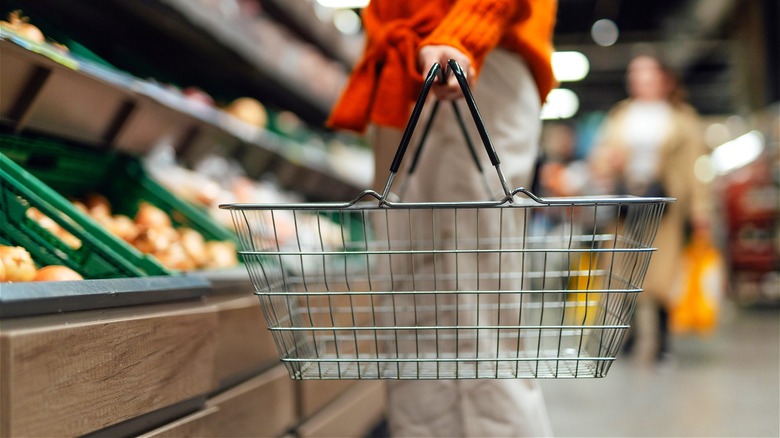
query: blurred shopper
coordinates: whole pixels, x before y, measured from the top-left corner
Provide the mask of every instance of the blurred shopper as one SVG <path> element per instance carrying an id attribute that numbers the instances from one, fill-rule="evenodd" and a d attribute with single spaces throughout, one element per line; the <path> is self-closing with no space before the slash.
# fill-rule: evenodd
<path id="1" fill-rule="evenodd" d="M 368 137 L 374 149 L 376 165 L 375 187 L 381 190 L 388 175 L 388 170 L 424 78 L 432 64 L 456 60 L 466 73 L 510 185 L 514 187 L 529 184 L 537 152 L 540 129 L 540 108 L 554 82 L 551 66 L 552 38 L 556 9 L 555 0 L 372 0 L 362 14 L 368 41 L 366 48 L 329 120 L 330 127 L 362 131 L 369 127 Z M 388 383 L 388 424 L 393 436 L 549 436 L 551 429 L 540 389 L 534 380 L 482 380 L 393 381 Z M 425 152 L 402 200 L 412 202 L 484 200 L 488 196 L 466 146 L 450 105 L 442 105 L 428 138 Z M 460 99 L 461 91 L 452 75 L 447 83 L 434 85 L 433 92 L 440 100 Z M 414 264 L 414 275 L 432 269 L 455 270 L 454 263 L 431 260 Z M 466 120 L 472 139 L 480 139 L 470 122 Z M 436 227 L 436 233 L 453 233 L 443 224 Z M 494 233 L 496 224 L 485 224 L 485 234 Z M 491 190 L 500 194 L 501 186 L 496 177 Z M 402 185 L 405 172 L 402 167 L 395 187 Z M 414 228 L 416 233 L 431 227 L 429 222 Z M 440 241 L 452 236 L 429 236 Z M 394 283 L 394 289 L 409 286 Z M 483 156 L 487 171 L 492 168 Z M 464 105 L 460 114 L 469 115 Z M 404 269 L 393 264 L 394 272 Z"/>
<path id="2" fill-rule="evenodd" d="M 544 139 L 542 143 L 544 151 L 544 159 L 541 165 L 540 176 L 540 196 L 566 197 L 582 195 L 586 193 L 590 175 L 588 164 L 585 160 L 577 156 L 576 149 L 577 134 L 573 127 L 565 123 L 551 123 L 545 129 Z"/>
<path id="3" fill-rule="evenodd" d="M 593 150 L 592 157 L 595 180 L 609 182 L 613 192 L 644 196 L 668 196 L 677 198 L 677 202 L 666 207 L 655 242 L 659 250 L 652 258 L 644 283 L 645 292 L 641 294 L 634 328 L 626 344 L 626 350 L 634 349 L 642 359 L 647 351 L 654 360 L 661 360 L 668 354 L 668 310 L 674 297 L 674 283 L 686 238 L 686 227 L 691 225 L 694 232 L 709 235 L 711 207 L 711 198 L 707 188 L 694 174 L 694 161 L 706 152 L 699 118 L 695 110 L 683 100 L 676 78 L 657 58 L 649 55 L 639 55 L 628 64 L 627 83 L 629 98 L 615 105 L 608 115 L 603 127 L 602 137 Z"/>

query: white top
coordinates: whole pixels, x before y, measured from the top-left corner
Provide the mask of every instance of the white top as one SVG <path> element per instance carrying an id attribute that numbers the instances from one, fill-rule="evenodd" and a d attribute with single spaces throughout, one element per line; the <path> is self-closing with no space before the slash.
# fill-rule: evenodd
<path id="1" fill-rule="evenodd" d="M 630 103 L 627 109 L 623 131 L 623 137 L 629 147 L 629 153 L 625 171 L 626 182 L 631 186 L 644 186 L 652 181 L 657 177 L 661 146 L 668 133 L 671 122 L 671 106 L 666 102 L 653 102 L 635 101 Z"/>

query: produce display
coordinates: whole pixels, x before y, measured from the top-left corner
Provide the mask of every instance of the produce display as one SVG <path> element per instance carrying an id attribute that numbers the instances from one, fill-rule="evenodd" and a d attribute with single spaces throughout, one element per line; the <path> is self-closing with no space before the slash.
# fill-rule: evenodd
<path id="1" fill-rule="evenodd" d="M 111 172 L 92 172 L 92 168 L 109 169 L 113 161 L 100 155 L 97 159 L 106 165 L 96 165 L 81 148 L 82 144 L 73 144 L 79 152 L 71 154 L 70 146 L 49 148 L 39 144 L 27 146 L 8 138 L 25 136 L 7 135 L 3 150 L 22 167 L 35 175 L 108 231 L 140 252 L 154 257 L 154 263 L 176 271 L 228 268 L 239 264 L 235 245 L 225 233 L 215 233 L 191 212 L 132 190 L 125 192 L 128 183 L 109 183 L 119 177 Z M 218 101 L 195 84 L 186 86 L 159 83 L 152 78 L 140 79 L 107 66 L 94 64 L 79 46 L 65 47 L 53 41 L 42 32 L 57 34 L 42 21 L 38 29 L 20 10 L 8 14 L 7 21 L 0 21 L 2 42 L 12 43 L 47 57 L 85 75 L 113 85 L 133 96 L 145 95 L 183 114 L 194 115 L 198 123 L 209 123 L 245 142 L 270 145 L 270 149 L 296 162 L 315 162 L 317 169 L 329 167 L 324 140 L 292 112 L 269 110 L 260 101 L 248 96 Z M 179 198 L 207 208 L 217 223 L 233 228 L 228 211 L 218 209 L 218 204 L 236 202 L 303 202 L 301 195 L 282 191 L 276 184 L 252 180 L 244 175 L 225 181 L 223 175 L 214 181 L 213 174 L 203 175 L 200 169 L 190 170 L 179 166 L 177 172 L 164 171 L 153 176 Z M 33 221 L 50 235 L 40 240 L 38 245 L 12 240 L 10 244 L 27 246 L 40 266 L 42 258 L 37 252 L 51 241 L 55 249 L 47 248 L 48 263 L 57 263 L 58 257 L 88 278 L 101 278 L 114 272 L 117 276 L 134 275 L 101 263 L 98 275 L 81 269 L 85 264 L 79 254 L 92 251 L 92 236 L 62 222 L 62 215 L 49 216 L 32 207 L 25 209 L 23 205 L 15 219 L 21 223 Z M 275 239 L 280 246 L 297 245 L 294 230 L 299 229 L 299 236 L 312 235 L 314 240 L 335 247 L 344 243 L 341 228 L 328 217 L 295 217 L 276 217 L 279 234 Z M 92 189 L 87 182 L 101 189 L 116 205 L 114 210 L 105 197 L 97 194 L 82 195 Z M 40 268 L 28 257 L 37 274 L 48 275 L 58 270 Z M 15 266 L 24 265 L 25 257 L 19 253 L 15 255 Z M 78 254 L 67 253 L 70 249 L 78 250 Z M 130 181 L 137 182 L 136 177 L 130 175 Z M 188 219 L 182 222 L 179 212 Z M 45 236 L 43 231 L 37 230 L 38 235 Z M 80 139 L 74 143 L 89 143 Z M 129 266 L 141 266 L 136 261 Z M 92 228 L 98 235 L 103 231 Z"/>
<path id="2" fill-rule="evenodd" d="M 265 128 L 268 121 L 267 113 L 265 108 L 258 100 L 248 97 L 242 97 L 235 100 L 224 109 L 225 112 L 234 117 L 246 123 L 259 128 Z"/>
<path id="3" fill-rule="evenodd" d="M 207 241 L 199 232 L 187 227 L 174 228 L 171 218 L 166 212 L 150 203 L 141 201 L 134 218 L 119 214 L 113 214 L 110 202 L 100 194 L 92 193 L 79 200 L 72 202 L 76 207 L 102 225 L 113 234 L 130 244 L 143 253 L 153 255 L 164 267 L 174 270 L 189 271 L 203 269 L 229 268 L 238 265 L 235 244 L 227 241 Z"/>
<path id="4" fill-rule="evenodd" d="M 35 222 L 44 229 L 60 239 L 64 243 L 69 247 L 73 249 L 78 249 L 82 246 L 82 242 L 76 237 L 64 229 L 52 219 L 33 207 L 26 210 L 26 216 Z"/>
<path id="5" fill-rule="evenodd" d="M 45 43 L 45 36 L 38 27 L 29 23 L 28 17 L 23 16 L 21 11 L 17 10 L 9 13 L 8 17 L 8 21 L 0 21 L 0 26 L 8 30 L 21 37 L 37 43 Z"/>
<path id="6" fill-rule="evenodd" d="M 222 158 L 212 157 L 202 165 L 199 172 L 183 168 L 172 159 L 171 151 L 159 150 L 149 155 L 145 164 L 149 172 L 162 186 L 184 199 L 207 208 L 214 219 L 226 227 L 233 228 L 234 224 L 229 211 L 217 208 L 219 204 L 245 203 L 270 204 L 288 204 L 305 202 L 300 194 L 284 190 L 272 181 L 264 180 L 253 180 L 239 173 L 231 174 L 231 166 Z M 349 224 L 338 224 L 355 219 L 346 215 L 337 219 L 314 214 L 307 215 L 300 212 L 294 215 L 291 211 L 279 211 L 272 216 L 270 212 L 257 215 L 256 219 L 264 221 L 267 234 L 255 236 L 259 245 L 265 247 L 278 247 L 282 250 L 319 250 L 323 248 L 340 248 L 354 237 L 344 231 L 350 229 Z M 314 257 L 299 258 L 291 256 L 281 258 L 285 267 L 294 271 L 301 269 L 302 263 L 311 273 L 321 268 L 321 259 Z M 363 228 L 358 219 L 355 225 L 359 230 Z"/>
<path id="7" fill-rule="evenodd" d="M 105 196 L 92 192 L 79 200 L 71 200 L 73 205 L 104 227 L 111 233 L 133 246 L 142 253 L 154 256 L 164 268 L 180 271 L 188 271 L 208 269 L 221 269 L 233 267 L 239 264 L 235 245 L 229 241 L 207 241 L 201 233 L 189 227 L 175 227 L 171 218 L 165 211 L 148 202 L 140 202 L 137 212 L 133 218 L 120 214 L 114 214 L 109 200 Z M 83 279 L 79 274 L 64 266 L 47 266 L 38 270 L 28 251 L 23 247 L 3 246 L 2 251 L 2 271 L 0 271 L 0 281 L 38 281 L 73 280 Z M 26 217 L 38 224 L 43 229 L 55 236 L 72 249 L 76 250 L 82 247 L 82 241 L 64 229 L 51 218 L 34 207 L 29 207 L 25 213 Z"/>
<path id="8" fill-rule="evenodd" d="M 48 42 L 42 31 L 36 26 L 30 23 L 28 17 L 24 16 L 21 10 L 16 10 L 9 13 L 6 21 L 0 20 L 0 28 L 28 41 L 42 45 L 47 44 L 65 54 L 69 53 L 68 47 L 62 44 L 49 40 Z"/>
<path id="9" fill-rule="evenodd" d="M 60 281 L 66 281 L 83 280 L 82 276 L 68 267 L 59 265 L 49 265 L 38 269 L 35 264 L 30 254 L 26 249 L 21 247 L 0 245 L 0 282 Z"/>

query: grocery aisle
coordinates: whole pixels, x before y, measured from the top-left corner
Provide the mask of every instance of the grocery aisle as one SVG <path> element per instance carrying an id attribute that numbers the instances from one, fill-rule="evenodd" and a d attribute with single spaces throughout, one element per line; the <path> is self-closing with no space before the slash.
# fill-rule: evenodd
<path id="1" fill-rule="evenodd" d="M 605 379 L 573 381 L 542 381 L 556 437 L 618 436 L 622 437 L 641 436 L 751 437 L 780 436 L 780 311 L 776 308 L 741 309 L 730 306 L 724 309 L 721 326 L 711 339 L 674 337 L 672 348 L 674 356 L 670 362 L 656 369 L 638 364 L 630 358 L 619 358 Z"/>

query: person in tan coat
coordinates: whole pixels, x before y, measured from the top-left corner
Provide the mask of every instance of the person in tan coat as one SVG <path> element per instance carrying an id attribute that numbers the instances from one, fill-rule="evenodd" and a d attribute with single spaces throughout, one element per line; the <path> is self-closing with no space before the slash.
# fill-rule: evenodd
<path id="1" fill-rule="evenodd" d="M 639 358 L 662 360 L 668 352 L 667 310 L 673 298 L 674 284 L 686 239 L 686 227 L 691 226 L 694 233 L 710 233 L 711 196 L 706 185 L 695 176 L 694 168 L 697 158 L 707 153 L 700 120 L 696 110 L 681 99 L 675 77 L 658 59 L 649 55 L 639 55 L 628 64 L 627 85 L 629 98 L 616 104 L 609 113 L 603 125 L 601 138 L 594 148 L 591 159 L 595 175 L 611 192 L 643 196 L 667 196 L 676 198 L 678 202 L 667 205 L 655 241 L 658 251 L 652 258 L 644 283 L 645 292 L 640 295 L 635 327 L 626 344 L 627 349 L 635 345 Z M 643 324 L 645 318 L 656 319 L 656 324 Z M 647 312 L 648 308 L 655 308 L 655 312 Z"/>

